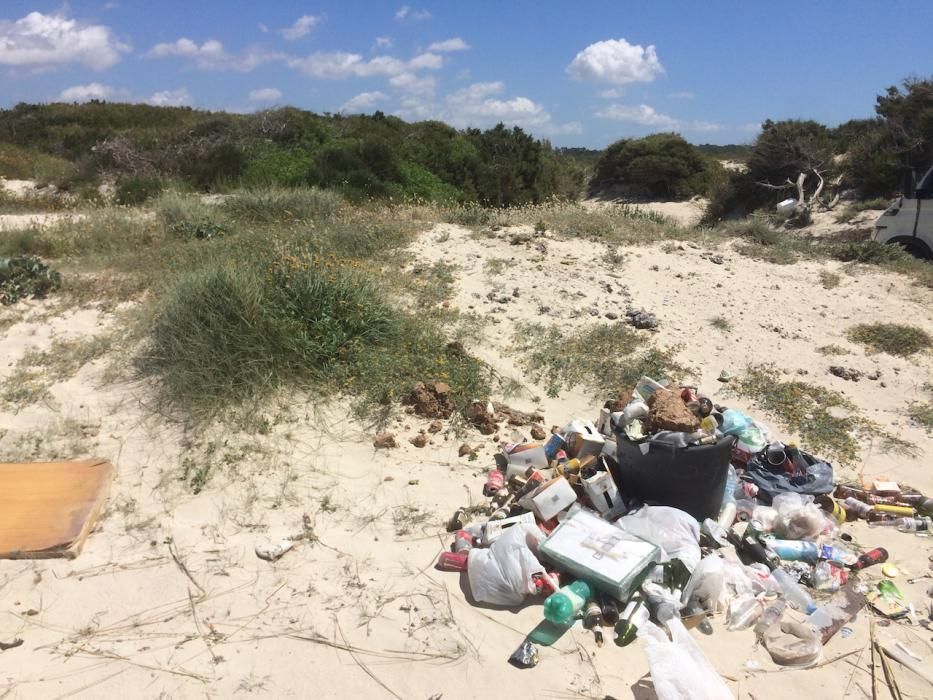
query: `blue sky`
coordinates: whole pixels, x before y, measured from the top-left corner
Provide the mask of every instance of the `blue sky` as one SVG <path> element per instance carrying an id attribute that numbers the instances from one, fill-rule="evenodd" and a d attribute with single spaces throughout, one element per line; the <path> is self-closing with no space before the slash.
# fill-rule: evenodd
<path id="1" fill-rule="evenodd" d="M 3 0 L 0 4 L 0 107 L 22 102 L 77 101 L 95 98 L 245 111 L 286 104 L 321 112 L 370 112 L 377 109 L 411 120 L 437 118 L 459 126 L 489 127 L 498 121 L 519 125 L 559 145 L 604 146 L 619 138 L 674 129 L 693 142 L 738 143 L 752 140 L 762 119 L 813 118 L 831 125 L 851 118 L 872 116 L 875 95 L 909 75 L 928 75 L 933 69 L 933 2 L 738 2 L 512 1 L 429 2 L 365 1 L 320 2 L 233 0 L 74 0 L 70 2 Z"/>

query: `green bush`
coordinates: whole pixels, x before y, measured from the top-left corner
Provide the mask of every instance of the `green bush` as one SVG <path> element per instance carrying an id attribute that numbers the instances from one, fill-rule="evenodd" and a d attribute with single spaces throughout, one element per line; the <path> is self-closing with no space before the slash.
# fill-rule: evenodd
<path id="1" fill-rule="evenodd" d="M 274 144 L 263 144 L 248 155 L 249 159 L 241 179 L 241 185 L 248 187 L 281 186 L 292 187 L 308 184 L 313 165 L 313 159 L 307 151 L 294 148 L 279 147 Z"/>
<path id="2" fill-rule="evenodd" d="M 847 331 L 848 340 L 866 345 L 871 352 L 883 352 L 894 356 L 907 357 L 928 349 L 933 345 L 933 337 L 922 329 L 902 324 L 873 323 L 875 324 L 858 324 Z"/>
<path id="3" fill-rule="evenodd" d="M 165 188 L 165 183 L 162 178 L 153 176 L 131 176 L 121 178 L 116 182 L 115 198 L 116 204 L 132 206 L 139 205 L 160 194 Z"/>
<path id="4" fill-rule="evenodd" d="M 0 259 L 0 302 L 4 305 L 10 305 L 24 298 L 43 298 L 51 292 L 60 288 L 62 283 L 62 278 L 60 273 L 50 268 L 37 257 L 26 255 L 21 255 L 8 258 Z"/>
<path id="5" fill-rule="evenodd" d="M 597 164 L 595 177 L 592 186 L 596 188 L 623 186 L 634 193 L 666 198 L 677 198 L 709 193 L 715 185 L 726 178 L 725 171 L 717 161 L 707 157 L 677 134 L 656 134 L 640 139 L 624 139 L 609 146 Z"/>

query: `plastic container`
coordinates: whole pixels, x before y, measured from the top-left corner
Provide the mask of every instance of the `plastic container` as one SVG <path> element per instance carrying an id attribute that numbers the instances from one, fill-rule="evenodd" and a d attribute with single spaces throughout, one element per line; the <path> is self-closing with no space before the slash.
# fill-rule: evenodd
<path id="1" fill-rule="evenodd" d="M 611 473 L 621 493 L 647 503 L 671 506 L 685 511 L 701 522 L 706 518 L 717 519 L 721 509 L 734 438 L 729 435 L 715 444 L 676 448 L 648 442 L 647 452 L 643 453 L 640 445 L 630 441 L 622 431 L 617 436 L 617 463 Z"/>
<path id="2" fill-rule="evenodd" d="M 562 588 L 547 598 L 544 603 L 544 618 L 552 623 L 563 626 L 571 626 L 577 614 L 581 612 L 593 593 L 592 589 L 586 581 L 578 580 Z"/>
<path id="3" fill-rule="evenodd" d="M 812 598 L 806 590 L 796 582 L 792 576 L 782 569 L 775 569 L 771 574 L 780 586 L 786 601 L 790 606 L 802 612 L 811 613 L 816 607 Z"/>
<path id="4" fill-rule="evenodd" d="M 814 542 L 795 540 L 773 539 L 766 541 L 767 546 L 779 556 L 782 560 L 789 561 L 801 561 L 813 564 L 817 562 L 820 556 L 820 547 Z"/>
<path id="5" fill-rule="evenodd" d="M 762 639 L 767 631 L 774 625 L 780 621 L 786 608 L 786 602 L 782 599 L 777 599 L 770 603 L 764 610 L 759 620 L 755 626 L 754 631 L 758 638 Z"/>
<path id="6" fill-rule="evenodd" d="M 930 530 L 930 518 L 903 518 L 898 522 L 897 529 L 902 532 L 917 532 Z"/>

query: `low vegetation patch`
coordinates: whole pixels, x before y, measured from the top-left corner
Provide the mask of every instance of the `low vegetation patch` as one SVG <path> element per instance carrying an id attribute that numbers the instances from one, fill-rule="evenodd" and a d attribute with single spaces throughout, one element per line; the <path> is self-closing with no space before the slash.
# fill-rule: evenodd
<path id="1" fill-rule="evenodd" d="M 6 259 L 0 258 L 0 302 L 4 305 L 11 305 L 24 298 L 44 298 L 51 292 L 60 288 L 62 283 L 62 275 L 57 271 L 52 269 L 37 257 L 28 255 L 18 255 Z"/>
<path id="2" fill-rule="evenodd" d="M 827 345 L 816 347 L 817 352 L 823 355 L 830 356 L 835 356 L 851 354 L 847 349 L 835 344 L 831 344 Z"/>
<path id="3" fill-rule="evenodd" d="M 839 274 L 826 270 L 820 270 L 819 277 L 822 285 L 824 289 L 832 289 L 838 287 L 841 281 L 841 278 Z"/>
<path id="4" fill-rule="evenodd" d="M 262 224 L 317 221 L 331 217 L 342 205 L 342 198 L 335 193 L 315 188 L 299 188 L 269 187 L 248 189 L 236 193 L 225 199 L 222 205 L 223 211 L 235 221 L 257 224 Z"/>
<path id="5" fill-rule="evenodd" d="M 908 357 L 930 348 L 933 343 L 933 338 L 925 331 L 919 328 L 903 324 L 872 323 L 874 324 L 859 324 L 849 329 L 847 333 L 849 340 L 865 345 L 869 351 L 875 353 L 880 352 L 901 357 Z"/>
<path id="6" fill-rule="evenodd" d="M 913 446 L 884 431 L 879 426 L 859 415 L 857 407 L 842 394 L 816 385 L 797 380 L 786 380 L 774 366 L 749 367 L 748 373 L 734 384 L 735 392 L 749 399 L 779 422 L 787 432 L 799 434 L 805 450 L 829 460 L 837 460 L 844 464 L 853 464 L 858 457 L 860 442 L 877 437 L 881 439 L 883 448 L 889 451 L 897 450 L 910 451 Z"/>
<path id="7" fill-rule="evenodd" d="M 555 326 L 545 326 L 538 324 L 526 324 L 518 328 L 515 337 L 515 347 L 523 355 L 523 365 L 533 380 L 544 383 L 548 396 L 556 398 L 561 390 L 581 386 L 603 399 L 610 396 L 629 393 L 644 374 L 657 379 L 667 378 L 678 380 L 690 371 L 676 362 L 674 349 L 661 349 L 652 346 L 649 338 L 622 324 L 600 324 L 569 332 Z"/>
<path id="8" fill-rule="evenodd" d="M 721 315 L 710 318 L 709 321 L 710 326 L 724 333 L 730 333 L 733 329 L 733 324 L 727 317 Z"/>
<path id="9" fill-rule="evenodd" d="M 933 434 L 933 402 L 913 402 L 908 409 L 908 416 L 926 430 L 928 434 Z"/>

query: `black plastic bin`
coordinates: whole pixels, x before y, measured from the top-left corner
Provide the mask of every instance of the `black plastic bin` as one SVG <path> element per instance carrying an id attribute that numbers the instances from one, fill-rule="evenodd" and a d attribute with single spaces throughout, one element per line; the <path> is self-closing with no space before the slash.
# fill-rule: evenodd
<path id="1" fill-rule="evenodd" d="M 611 465 L 611 474 L 625 500 L 634 497 L 647 504 L 671 506 L 689 513 L 699 521 L 709 518 L 718 518 L 735 438 L 728 435 L 715 444 L 678 448 L 652 443 L 647 453 L 642 454 L 640 445 L 632 442 L 619 430 L 616 434 L 618 465 Z"/>

